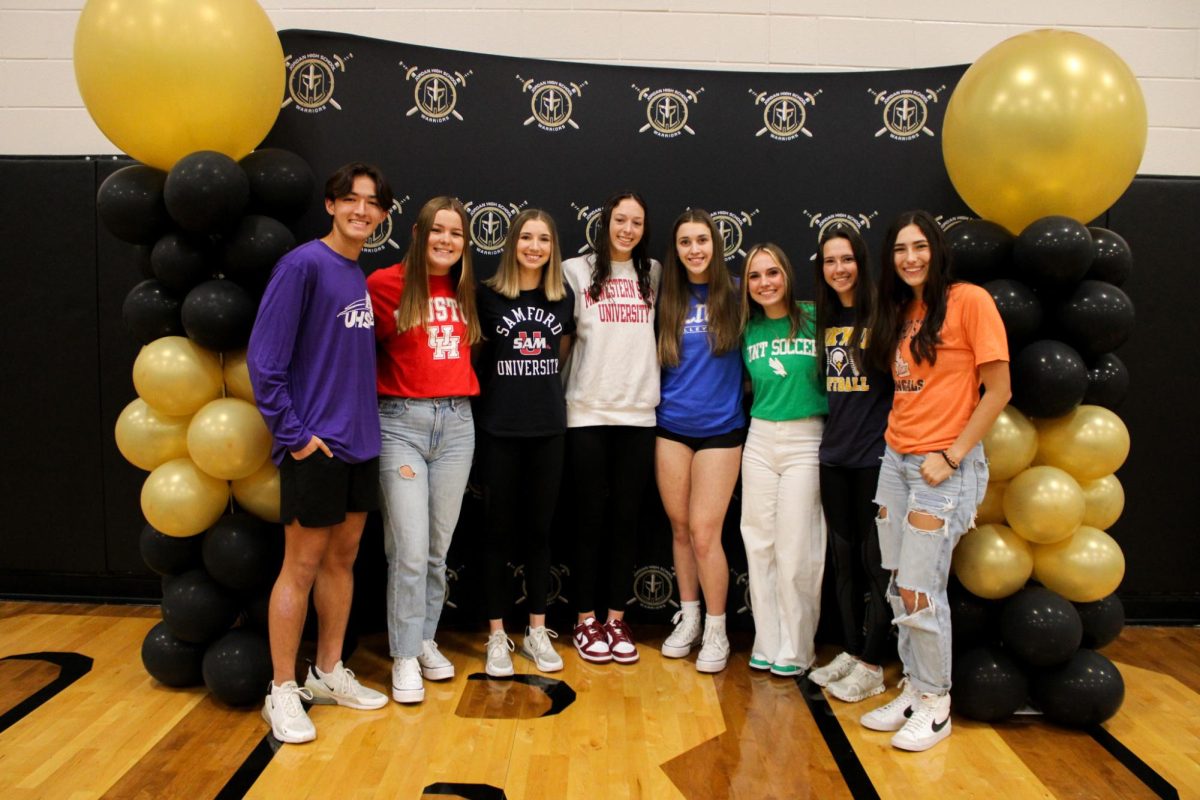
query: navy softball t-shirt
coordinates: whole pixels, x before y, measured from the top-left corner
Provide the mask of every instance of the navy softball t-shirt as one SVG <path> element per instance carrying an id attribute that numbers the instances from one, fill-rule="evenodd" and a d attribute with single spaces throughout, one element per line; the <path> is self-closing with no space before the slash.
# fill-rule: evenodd
<path id="1" fill-rule="evenodd" d="M 829 411 L 819 453 L 819 463 L 829 466 L 862 468 L 879 465 L 885 446 L 884 437 L 893 394 L 893 382 L 891 374 L 867 367 L 862 353 L 850 347 L 853 328 L 853 309 L 839 306 L 825 332 L 825 385 Z M 860 334 L 869 348 L 870 344 L 870 329 L 861 329 Z"/>

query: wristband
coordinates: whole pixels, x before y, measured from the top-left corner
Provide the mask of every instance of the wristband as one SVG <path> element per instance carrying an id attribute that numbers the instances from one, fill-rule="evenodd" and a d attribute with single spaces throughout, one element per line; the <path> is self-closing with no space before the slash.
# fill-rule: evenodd
<path id="1" fill-rule="evenodd" d="M 959 463 L 951 459 L 945 450 L 939 451 L 939 453 L 950 467 L 954 470 L 957 470 L 959 466 Z"/>

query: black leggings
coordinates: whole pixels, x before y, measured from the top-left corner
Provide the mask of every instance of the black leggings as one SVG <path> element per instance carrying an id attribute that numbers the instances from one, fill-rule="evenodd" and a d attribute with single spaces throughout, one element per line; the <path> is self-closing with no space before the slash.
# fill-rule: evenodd
<path id="1" fill-rule="evenodd" d="M 565 438 L 562 434 L 539 437 L 497 437 L 483 433 L 481 437 L 486 508 L 485 541 L 485 605 L 489 619 L 502 619 L 512 602 L 510 579 L 512 575 L 507 565 L 510 549 L 517 541 L 524 552 L 524 580 L 530 614 L 546 614 L 550 565 L 550 530 L 560 486 L 564 459 Z"/>
<path id="2" fill-rule="evenodd" d="M 871 664 L 882 664 L 891 657 L 890 625 L 892 616 L 886 600 L 886 591 L 891 573 L 882 568 L 874 500 L 880 471 L 878 466 L 863 468 L 834 467 L 821 464 L 820 469 L 820 486 L 821 500 L 830 534 L 829 543 L 834 562 L 836 595 L 847 652 Z"/>
<path id="3" fill-rule="evenodd" d="M 608 608 L 622 608 L 632 593 L 632 575 L 636 555 L 637 529 L 643 495 L 653 482 L 655 431 L 653 427 L 607 426 L 568 428 L 567 439 L 578 524 L 573 569 L 575 592 L 574 604 L 578 613 L 597 609 L 596 591 L 601 554 L 608 566 Z"/>

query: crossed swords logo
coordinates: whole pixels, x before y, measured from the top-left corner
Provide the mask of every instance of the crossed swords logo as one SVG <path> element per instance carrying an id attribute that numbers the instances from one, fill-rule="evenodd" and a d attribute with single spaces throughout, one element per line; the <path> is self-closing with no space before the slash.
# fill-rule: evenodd
<path id="1" fill-rule="evenodd" d="M 868 93 L 874 95 L 874 104 L 885 103 L 885 125 L 873 135 L 879 137 L 891 130 L 899 135 L 914 135 L 918 131 L 930 136 L 936 135 L 925 123 L 927 116 L 926 102 L 937 102 L 939 93 L 946 89 L 943 85 L 936 89 L 927 89 L 923 92 L 912 90 L 901 90 L 890 93 L 886 90 L 878 91 L 867 89 Z M 895 126 L 888 124 L 894 120 Z"/>
<path id="2" fill-rule="evenodd" d="M 789 136 L 795 133 L 801 133 L 810 138 L 814 135 L 804 126 L 805 120 L 804 105 L 815 105 L 816 96 L 824 90 L 818 90 L 814 93 L 807 92 L 800 94 L 789 92 L 779 92 L 775 93 L 759 92 L 749 89 L 749 93 L 755 97 L 754 105 L 764 105 L 764 126 L 756 132 L 755 136 L 760 137 L 766 133 L 771 132 L 779 136 Z"/>
<path id="3" fill-rule="evenodd" d="M 588 85 L 587 80 L 580 84 L 572 82 L 565 84 L 553 81 L 536 82 L 532 79 L 524 79 L 518 74 L 515 79 L 522 82 L 522 92 L 530 91 L 534 94 L 531 102 L 533 113 L 522 123 L 525 127 L 539 120 L 544 126 L 561 128 L 562 124 L 570 125 L 574 129 L 579 130 L 579 125 L 570 118 L 572 107 L 571 96 L 581 96 L 583 87 Z"/>
<path id="4" fill-rule="evenodd" d="M 312 53 L 294 60 L 290 55 L 284 62 L 289 71 L 288 80 L 288 95 L 282 102 L 280 108 L 286 108 L 293 102 L 308 108 L 315 108 L 326 103 L 340 111 L 343 107 L 332 97 L 334 80 L 334 69 L 344 73 L 346 62 L 353 58 L 353 54 L 349 53 L 344 58 L 335 54 L 330 58 Z M 294 95 L 295 89 L 299 89 L 300 98 Z"/>
<path id="5" fill-rule="evenodd" d="M 681 91 L 669 88 L 654 90 L 639 87 L 634 84 L 630 87 L 636 91 L 638 100 L 648 100 L 647 107 L 648 121 L 638 130 L 639 134 L 653 128 L 661 133 L 673 133 L 681 129 L 694 136 L 696 132 L 686 123 L 688 112 L 688 104 L 698 102 L 699 94 L 703 93 L 704 89 Z"/>
<path id="6" fill-rule="evenodd" d="M 427 116 L 439 119 L 449 115 L 462 122 L 463 117 L 454 107 L 456 97 L 454 86 L 465 86 L 467 77 L 474 73 L 469 69 L 465 74 L 457 71 L 452 73 L 436 68 L 430 68 L 422 71 L 418 66 L 409 66 L 400 61 L 400 65 L 405 71 L 405 80 L 412 80 L 416 77 L 415 104 L 405 113 L 407 118 L 421 111 Z M 426 101 L 422 105 L 422 92 Z"/>

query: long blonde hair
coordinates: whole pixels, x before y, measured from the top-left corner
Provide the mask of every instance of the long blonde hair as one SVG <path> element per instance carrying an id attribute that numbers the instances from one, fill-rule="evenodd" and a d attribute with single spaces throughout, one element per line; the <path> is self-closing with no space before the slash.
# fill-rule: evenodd
<path id="1" fill-rule="evenodd" d="M 458 310 L 467 328 L 467 345 L 480 341 L 481 331 L 475 301 L 475 285 L 471 261 L 469 231 L 469 219 L 463 206 L 455 197 L 439 196 L 428 201 L 421 209 L 413 228 L 413 236 L 404 259 L 405 272 L 404 285 L 396 314 L 397 330 L 401 333 L 415 327 L 426 327 L 429 302 L 429 273 L 427 259 L 428 243 L 436 215 L 439 211 L 450 210 L 459 216 L 463 224 L 464 241 L 460 264 L 462 269 L 456 290 Z"/>
<path id="2" fill-rule="evenodd" d="M 520 293 L 519 280 L 521 267 L 517 260 L 516 247 L 523 228 L 530 221 L 542 221 L 548 228 L 551 239 L 551 253 L 542 270 L 541 287 L 548 301 L 560 301 L 565 295 L 561 254 L 555 222 L 547 212 L 539 209 L 526 209 L 516 216 L 509 227 L 499 265 L 495 274 L 483 283 L 508 299 L 516 299 Z"/>

